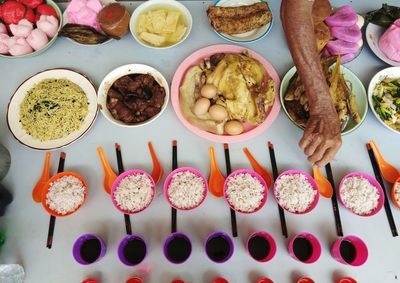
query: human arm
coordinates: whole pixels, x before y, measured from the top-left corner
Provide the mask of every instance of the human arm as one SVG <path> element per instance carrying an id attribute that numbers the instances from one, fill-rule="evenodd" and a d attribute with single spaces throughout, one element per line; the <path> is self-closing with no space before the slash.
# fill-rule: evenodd
<path id="1" fill-rule="evenodd" d="M 327 83 L 322 70 L 318 53 L 314 31 L 312 16 L 312 9 L 314 1 L 306 0 L 282 0 L 281 11 L 281 19 L 290 51 L 305 89 L 306 94 L 308 99 L 310 116 L 302 138 L 299 143 L 299 145 L 307 156 L 309 161 L 314 165 L 323 166 L 334 158 L 341 145 L 341 139 L 340 122 L 332 101 Z"/>

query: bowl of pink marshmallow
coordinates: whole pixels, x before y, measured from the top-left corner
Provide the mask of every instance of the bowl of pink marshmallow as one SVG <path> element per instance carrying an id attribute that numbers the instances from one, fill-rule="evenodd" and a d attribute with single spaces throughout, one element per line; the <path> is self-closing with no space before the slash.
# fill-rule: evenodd
<path id="1" fill-rule="evenodd" d="M 364 24 L 364 18 L 356 13 L 351 6 L 346 5 L 335 10 L 329 17 L 325 19 L 325 24 L 329 27 L 330 33 L 332 38 L 328 42 L 324 48 L 322 54 L 325 57 L 341 55 L 341 61 L 343 64 L 351 61 L 359 55 L 362 49 L 363 43 L 361 28 Z"/>
<path id="2" fill-rule="evenodd" d="M 52 0 L 9 0 L 0 4 L 0 57 L 11 58 L 17 58 L 34 56 L 40 54 L 52 45 L 55 41 L 62 24 L 62 15 L 58 6 Z"/>

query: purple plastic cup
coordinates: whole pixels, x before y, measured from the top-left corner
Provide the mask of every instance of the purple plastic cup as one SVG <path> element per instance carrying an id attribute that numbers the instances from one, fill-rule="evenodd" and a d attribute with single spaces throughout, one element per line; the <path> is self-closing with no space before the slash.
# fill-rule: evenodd
<path id="1" fill-rule="evenodd" d="M 290 213 L 295 214 L 304 214 L 308 213 L 314 209 L 317 205 L 319 200 L 319 195 L 320 195 L 318 186 L 312 176 L 307 173 L 307 172 L 300 170 L 288 170 L 286 171 L 281 173 L 278 177 L 274 183 L 274 189 L 273 187 L 274 196 L 279 205 L 285 210 Z M 317 192 L 313 201 L 310 205 L 305 211 L 301 212 L 294 212 L 290 211 L 285 207 L 280 204 L 279 200 L 276 195 L 277 187 L 277 183 L 282 176 L 287 175 L 293 175 L 296 174 L 301 174 L 306 176 L 306 178 L 313 188 L 313 189 L 317 191 Z"/>
<path id="2" fill-rule="evenodd" d="M 331 254 L 337 261 L 346 265 L 356 266 L 360 266 L 364 264 L 368 258 L 368 249 L 366 245 L 363 240 L 358 237 L 352 235 L 341 238 L 335 241 L 331 248 Z M 355 252 L 354 259 L 350 262 L 346 261 L 342 256 L 340 249 L 340 247 L 343 241 L 347 241 L 351 243 L 353 245 Z"/>
<path id="3" fill-rule="evenodd" d="M 277 248 L 276 243 L 273 237 L 268 233 L 264 231 L 256 231 L 249 236 L 247 241 L 246 244 L 246 249 L 250 256 L 255 260 L 259 262 L 267 262 L 269 261 L 275 256 Z M 264 238 L 268 243 L 269 245 L 269 250 L 267 254 L 264 258 L 260 259 L 255 258 L 252 254 L 249 248 L 249 243 L 251 239 L 252 239 L 257 236 Z"/>
<path id="4" fill-rule="evenodd" d="M 153 179 L 150 174 L 149 175 L 146 171 L 139 169 L 131 169 L 119 175 L 112 185 L 111 194 L 111 198 L 112 202 L 116 208 L 120 211 L 125 214 L 133 214 L 138 213 L 144 210 L 148 207 L 149 207 L 152 201 L 153 201 L 156 194 L 156 185 Z M 119 206 L 116 201 L 114 197 L 115 191 L 123 179 L 131 175 L 135 175 L 138 174 L 142 174 L 146 176 L 150 180 L 152 184 L 152 188 L 153 192 L 151 201 L 150 202 L 147 206 L 140 210 L 136 211 L 128 211 L 121 208 Z"/>
<path id="5" fill-rule="evenodd" d="M 319 241 L 313 234 L 307 233 L 301 233 L 296 235 L 295 235 L 290 241 L 288 245 L 288 251 L 292 258 L 303 263 L 310 264 L 316 262 L 319 258 L 321 254 L 321 246 Z M 303 238 L 306 239 L 309 243 L 311 247 L 312 250 L 309 258 L 305 260 L 301 260 L 295 253 L 294 246 L 294 241 L 299 238 Z"/>
<path id="6" fill-rule="evenodd" d="M 176 208 L 174 209 L 185 211 L 194 209 L 200 206 L 204 201 L 207 195 L 208 188 L 208 184 L 207 180 L 203 174 L 198 170 L 194 168 L 190 167 L 181 167 L 174 170 L 166 177 L 163 188 L 163 193 L 166 200 L 167 200 L 171 207 Z M 168 189 L 172 180 L 172 178 L 176 173 L 183 172 L 188 172 L 186 171 L 190 172 L 199 177 L 203 180 L 204 188 L 203 193 L 203 197 L 199 204 L 194 207 L 190 208 L 183 209 L 176 206 L 172 203 L 168 196 Z"/>
<path id="7" fill-rule="evenodd" d="M 123 238 L 120 243 L 118 247 L 118 256 L 121 262 L 126 265 L 129 266 L 135 266 L 141 263 L 145 258 L 147 254 L 147 245 L 144 239 L 144 238 L 137 234 L 131 234 L 133 235 L 128 235 Z M 143 254 L 136 255 L 137 259 L 135 259 L 135 263 L 131 261 L 126 257 L 125 252 L 128 252 L 126 249 L 128 245 L 131 241 L 135 241 L 136 240 L 139 246 L 140 244 L 144 245 L 144 251 L 145 252 L 137 250 Z"/>
<path id="8" fill-rule="evenodd" d="M 105 255 L 106 251 L 106 246 L 103 240 L 99 237 L 93 234 L 85 234 L 81 236 L 75 241 L 75 242 L 73 246 L 73 256 L 75 260 L 79 263 L 83 265 L 87 265 L 92 264 L 100 260 Z M 100 249 L 99 254 L 95 260 L 90 262 L 84 259 L 85 256 L 82 256 L 82 248 L 87 241 L 89 240 L 93 240 L 93 239 L 98 241 L 100 244 Z"/>
<path id="9" fill-rule="evenodd" d="M 227 177 L 225 180 L 223 188 L 223 194 L 226 201 L 230 207 L 232 209 L 238 212 L 245 214 L 250 214 L 254 213 L 258 211 L 266 204 L 268 193 L 268 187 L 266 183 L 262 177 L 256 172 L 252 170 L 246 169 L 238 169 L 233 172 L 229 175 Z M 239 174 L 249 174 L 260 182 L 264 188 L 263 196 L 264 196 L 258 208 L 257 207 L 254 211 L 248 212 L 239 210 L 233 206 L 229 200 L 226 192 L 227 190 L 229 179 Z"/>
<path id="10" fill-rule="evenodd" d="M 164 255 L 168 261 L 175 264 L 179 264 L 183 263 L 190 257 L 192 250 L 192 245 L 190 239 L 186 234 L 179 232 L 174 232 L 167 237 L 164 242 L 163 249 Z"/>
<path id="11" fill-rule="evenodd" d="M 216 232 L 209 234 L 205 242 L 204 247 L 205 250 L 207 255 L 210 260 L 216 263 L 223 263 L 229 260 L 232 256 L 234 252 L 234 243 L 232 239 L 227 233 L 223 232 Z M 221 248 L 223 247 L 220 244 L 216 247 L 214 243 L 212 248 L 211 245 L 214 242 L 209 242 L 212 240 L 217 239 L 219 238 L 223 238 L 226 242 L 227 246 L 226 250 Z M 209 253 L 211 253 L 212 252 L 218 254 L 218 258 Z M 226 254 L 226 255 L 220 258 L 219 259 L 219 254 L 225 254 Z M 215 248 L 219 249 L 215 251 Z M 213 249 L 213 251 L 210 250 Z"/>
<path id="12" fill-rule="evenodd" d="M 365 173 L 361 172 L 352 172 L 343 177 L 339 185 L 339 190 L 338 188 L 339 195 L 339 199 L 343 206 L 351 212 L 357 215 L 365 217 L 371 216 L 377 214 L 382 208 L 384 204 L 385 196 L 383 190 L 381 186 L 377 180 L 371 176 Z M 356 213 L 348 207 L 346 205 L 343 199 L 342 200 L 342 195 L 341 190 L 342 192 L 343 185 L 346 179 L 350 178 L 351 177 L 360 177 L 364 178 L 368 180 L 370 184 L 377 188 L 379 196 L 378 203 L 377 207 L 368 214 L 358 214 Z"/>

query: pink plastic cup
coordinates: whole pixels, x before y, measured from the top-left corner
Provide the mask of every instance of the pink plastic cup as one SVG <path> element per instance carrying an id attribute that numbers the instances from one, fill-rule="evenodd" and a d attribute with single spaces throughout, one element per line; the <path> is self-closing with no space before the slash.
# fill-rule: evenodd
<path id="1" fill-rule="evenodd" d="M 366 245 L 363 240 L 362 241 L 359 237 L 353 236 L 346 236 L 335 241 L 331 248 L 331 253 L 332 255 L 337 261 L 346 265 L 356 266 L 360 266 L 364 264 L 368 258 L 368 249 Z M 354 247 L 355 251 L 355 256 L 353 261 L 349 262 L 346 261 L 342 256 L 340 250 L 340 246 L 343 241 L 347 241 L 351 243 Z"/>
<path id="2" fill-rule="evenodd" d="M 135 214 L 140 212 L 144 210 L 148 207 L 149 207 L 154 198 L 156 194 L 156 185 L 153 179 L 150 174 L 149 175 L 146 171 L 139 169 L 132 169 L 120 174 L 114 182 L 112 186 L 111 192 L 111 196 L 112 202 L 116 208 L 120 211 L 125 214 Z M 153 193 L 152 198 L 150 202 L 147 206 L 140 210 L 136 211 L 128 211 L 121 208 L 117 203 L 114 196 L 116 190 L 122 180 L 127 177 L 131 175 L 135 175 L 137 174 L 142 174 L 146 176 L 151 181 L 152 185 Z"/>
<path id="3" fill-rule="evenodd" d="M 267 262 L 271 260 L 275 255 L 277 250 L 276 243 L 273 237 L 268 233 L 264 231 L 256 231 L 249 236 L 247 241 L 246 244 L 246 249 L 250 256 L 255 260 L 259 262 Z M 263 238 L 268 242 L 269 246 L 269 250 L 267 254 L 264 258 L 260 259 L 255 258 L 255 257 L 251 252 L 249 248 L 249 244 L 250 240 L 258 236 Z"/>
<path id="4" fill-rule="evenodd" d="M 310 264 L 316 262 L 319 258 L 321 254 L 321 246 L 319 241 L 313 234 L 307 233 L 302 233 L 295 235 L 290 241 L 288 245 L 288 251 L 289 253 L 294 259 L 303 263 Z M 303 238 L 307 240 L 310 244 L 312 249 L 310 257 L 307 260 L 303 261 L 297 257 L 297 256 L 294 251 L 293 242 L 298 238 Z"/>
<path id="5" fill-rule="evenodd" d="M 259 174 L 252 170 L 246 169 L 238 169 L 233 172 L 229 175 L 227 177 L 225 180 L 223 190 L 223 194 L 225 199 L 230 207 L 231 208 L 236 211 L 245 214 L 250 214 L 254 213 L 258 211 L 266 204 L 268 193 L 268 187 L 264 180 Z M 258 208 L 251 212 L 248 212 L 242 211 L 234 207 L 229 200 L 226 192 L 227 190 L 229 179 L 239 174 L 249 174 L 260 182 L 264 188 L 263 196 L 264 196 Z"/>
<path id="6" fill-rule="evenodd" d="M 200 171 L 194 168 L 190 167 L 180 167 L 171 172 L 166 178 L 164 184 L 163 189 L 163 193 L 166 200 L 167 200 L 171 207 L 176 208 L 174 209 L 185 211 L 194 209 L 200 206 L 204 201 L 207 195 L 208 187 L 207 179 L 205 177 Z M 199 177 L 203 180 L 204 189 L 203 192 L 203 197 L 199 204 L 191 208 L 180 208 L 174 205 L 171 201 L 168 196 L 168 190 L 171 183 L 174 175 L 180 172 L 190 172 Z"/>
<path id="7" fill-rule="evenodd" d="M 371 176 L 365 173 L 361 172 L 352 172 L 343 177 L 339 185 L 339 190 L 338 188 L 339 195 L 339 199 L 343 206 L 353 213 L 360 216 L 367 217 L 377 214 L 382 208 L 384 204 L 385 196 L 383 190 L 381 186 L 377 180 Z M 368 180 L 370 184 L 377 188 L 379 196 L 378 203 L 377 207 L 372 211 L 368 214 L 358 214 L 356 213 L 348 207 L 346 205 L 342 198 L 342 195 L 341 191 L 345 180 L 351 177 L 360 177 L 364 178 Z"/>
<path id="8" fill-rule="evenodd" d="M 279 175 L 274 184 L 273 193 L 274 191 L 274 196 L 279 205 L 285 210 L 290 213 L 295 214 L 305 214 L 310 212 L 317 206 L 319 199 L 319 195 L 320 195 L 318 186 L 312 176 L 307 173 L 307 172 L 300 170 L 287 170 Z M 290 211 L 285 207 L 280 204 L 279 200 L 276 195 L 277 195 L 277 183 L 283 175 L 292 175 L 296 174 L 301 174 L 306 176 L 306 178 L 316 192 L 314 200 L 306 210 L 302 212 L 292 212 Z"/>

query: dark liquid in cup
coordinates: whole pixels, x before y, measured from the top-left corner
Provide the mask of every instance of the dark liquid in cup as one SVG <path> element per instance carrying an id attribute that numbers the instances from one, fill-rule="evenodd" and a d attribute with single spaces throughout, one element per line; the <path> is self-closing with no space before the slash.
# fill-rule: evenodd
<path id="1" fill-rule="evenodd" d="M 340 247 L 340 253 L 343 259 L 348 263 L 350 263 L 354 261 L 356 254 L 356 250 L 354 246 L 350 241 L 345 240 L 341 242 Z"/>
<path id="2" fill-rule="evenodd" d="M 229 256 L 231 249 L 231 248 L 228 241 L 225 237 L 221 236 L 217 236 L 212 238 L 206 243 L 206 252 L 209 257 L 214 261 L 219 262 L 223 261 Z"/>
<path id="3" fill-rule="evenodd" d="M 313 250 L 311 243 L 306 238 L 300 237 L 298 238 L 296 238 L 293 242 L 293 250 L 296 257 L 301 261 L 307 261 L 311 257 Z"/>
<path id="4" fill-rule="evenodd" d="M 80 249 L 80 255 L 83 260 L 88 263 L 92 263 L 96 261 L 99 257 L 101 253 L 101 244 L 99 240 L 94 238 L 89 239 L 85 240 Z"/>
<path id="5" fill-rule="evenodd" d="M 167 250 L 168 258 L 172 261 L 178 263 L 185 262 L 183 261 L 187 260 L 190 255 L 191 251 L 191 246 L 189 240 L 184 237 L 178 236 L 171 239 L 167 245 Z"/>
<path id="6" fill-rule="evenodd" d="M 146 246 L 144 242 L 144 241 L 138 238 L 135 238 L 128 241 L 125 246 L 123 252 L 125 258 L 130 264 L 134 265 L 138 264 L 142 262 L 146 255 Z"/>
<path id="7" fill-rule="evenodd" d="M 265 237 L 259 236 L 254 236 L 249 240 L 248 245 L 249 252 L 252 257 L 257 260 L 262 260 L 266 258 L 269 254 L 270 250 L 270 245 L 268 241 Z"/>

